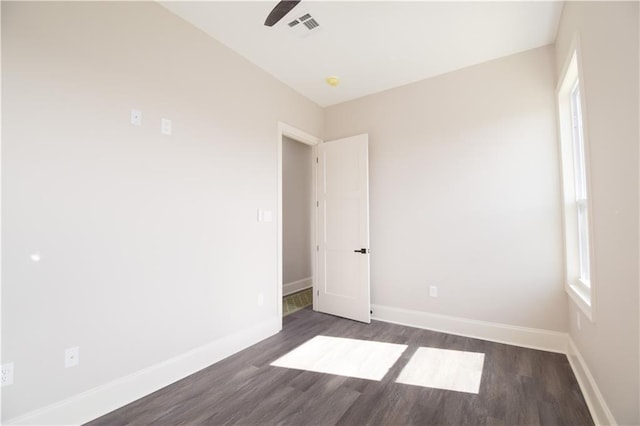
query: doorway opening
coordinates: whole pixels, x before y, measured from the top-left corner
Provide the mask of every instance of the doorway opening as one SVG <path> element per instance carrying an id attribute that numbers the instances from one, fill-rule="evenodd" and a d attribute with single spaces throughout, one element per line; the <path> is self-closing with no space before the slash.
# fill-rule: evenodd
<path id="1" fill-rule="evenodd" d="M 312 305 L 313 296 L 312 289 L 313 282 L 312 271 L 312 204 L 314 200 L 312 184 L 313 167 L 312 146 L 297 141 L 287 136 L 282 137 L 282 189 L 283 279 L 283 316 Z"/>
<path id="2" fill-rule="evenodd" d="M 277 288 L 279 317 L 307 306 L 311 302 L 315 305 L 312 295 L 316 271 L 316 171 L 314 166 L 316 157 L 316 146 L 321 140 L 284 123 L 279 123 L 278 148 L 278 270 Z"/>

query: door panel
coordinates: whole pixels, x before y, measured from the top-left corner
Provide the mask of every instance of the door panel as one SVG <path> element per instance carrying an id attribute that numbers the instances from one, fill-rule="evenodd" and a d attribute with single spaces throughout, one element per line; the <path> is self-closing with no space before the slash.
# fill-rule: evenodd
<path id="1" fill-rule="evenodd" d="M 317 307 L 319 311 L 368 323 L 370 318 L 369 254 L 354 251 L 369 247 L 368 174 L 368 134 L 328 142 L 318 145 L 318 276 Z"/>

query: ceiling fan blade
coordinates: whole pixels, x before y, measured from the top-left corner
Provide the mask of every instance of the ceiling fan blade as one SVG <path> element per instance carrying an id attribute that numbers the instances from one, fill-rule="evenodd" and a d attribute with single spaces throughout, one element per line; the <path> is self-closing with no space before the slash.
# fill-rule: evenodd
<path id="1" fill-rule="evenodd" d="M 273 9 L 268 16 L 265 21 L 264 25 L 270 27 L 277 23 L 302 0 L 281 0 Z"/>

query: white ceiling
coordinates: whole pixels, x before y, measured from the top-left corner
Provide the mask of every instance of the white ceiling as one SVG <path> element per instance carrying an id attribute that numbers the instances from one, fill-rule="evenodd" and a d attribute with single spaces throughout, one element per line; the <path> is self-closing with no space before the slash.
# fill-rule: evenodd
<path id="1" fill-rule="evenodd" d="M 262 24 L 278 0 L 268 1 L 199 1 L 161 2 L 163 6 L 207 33 L 311 100 L 322 106 L 328 106 L 515 53 L 554 43 L 563 3 L 556 1 L 467 2 L 393 1 L 302 1 L 283 19 L 270 29 Z M 303 37 L 286 24 L 307 12 L 321 25 Z M 340 78 L 340 86 L 333 88 L 326 84 L 325 78 L 334 75 Z"/>

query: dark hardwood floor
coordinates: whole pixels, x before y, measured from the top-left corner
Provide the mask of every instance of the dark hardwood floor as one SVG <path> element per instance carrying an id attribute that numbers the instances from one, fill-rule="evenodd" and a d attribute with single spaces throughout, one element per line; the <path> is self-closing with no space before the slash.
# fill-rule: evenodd
<path id="1" fill-rule="evenodd" d="M 299 425 L 352 425 L 373 424 L 396 425 L 592 425 L 593 421 L 565 355 L 523 348 L 375 321 L 368 325 L 321 314 L 306 309 L 285 317 L 282 332 L 218 363 L 89 423 L 95 425 L 158 424 L 164 425 L 201 424 L 213 425 L 226 424 L 259 425 L 284 424 Z M 318 334 L 405 344 L 409 347 L 381 382 L 274 367 L 270 363 Z M 394 381 L 419 346 L 486 353 L 479 394 L 473 394 L 398 384 Z"/>

